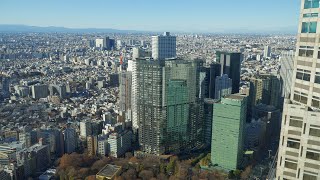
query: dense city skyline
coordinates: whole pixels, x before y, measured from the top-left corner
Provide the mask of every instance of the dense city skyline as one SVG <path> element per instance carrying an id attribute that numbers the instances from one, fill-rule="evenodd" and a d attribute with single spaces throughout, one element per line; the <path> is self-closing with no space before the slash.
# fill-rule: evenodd
<path id="1" fill-rule="evenodd" d="M 172 1 L 148 1 L 144 0 L 132 2 L 127 0 L 123 1 L 102 1 L 98 2 L 78 1 L 63 1 L 45 2 L 37 0 L 25 1 L 8 1 L 6 0 L 0 3 L 2 8 L 0 15 L 0 24 L 19 24 L 45 27 L 50 26 L 72 28 L 108 28 L 124 30 L 130 30 L 153 31 L 159 32 L 163 31 L 182 32 L 195 32 L 199 33 L 218 32 L 238 33 L 249 32 L 262 32 L 266 33 L 271 32 L 292 33 L 296 33 L 296 30 L 300 0 L 289 0 L 279 1 L 275 0 L 263 1 L 256 1 L 252 0 L 227 2 L 214 0 L 208 0 L 199 2 L 197 1 Z"/>
<path id="2" fill-rule="evenodd" d="M 213 180 L 265 179 L 272 180 L 320 180 L 320 39 L 320 0 L 219 1 L 215 0 L 191 1 L 154 1 L 140 0 L 132 2 L 128 0 L 117 1 L 91 2 L 69 0 L 65 3 L 61 0 L 46 2 L 35 0 L 20 2 L 13 0 L 3 2 L 0 14 L 0 180 L 22 180 L 26 179 L 53 180 L 79 179 L 106 180 L 131 180 L 136 179 L 149 180 L 196 179 Z"/>

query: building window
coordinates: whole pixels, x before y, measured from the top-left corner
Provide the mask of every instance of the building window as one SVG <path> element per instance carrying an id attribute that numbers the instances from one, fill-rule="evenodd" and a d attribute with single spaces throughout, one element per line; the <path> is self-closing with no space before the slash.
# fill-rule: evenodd
<path id="1" fill-rule="evenodd" d="M 320 161 L 320 154 L 318 153 L 307 151 L 306 156 L 307 159 L 312 159 L 313 160 Z"/>
<path id="2" fill-rule="evenodd" d="M 315 83 L 320 84 L 320 72 L 316 72 L 315 79 Z"/>
<path id="3" fill-rule="evenodd" d="M 305 0 L 304 9 L 317 8 L 319 8 L 319 0 Z"/>
<path id="4" fill-rule="evenodd" d="M 300 143 L 298 142 L 288 140 L 287 143 L 287 147 L 297 149 L 301 148 L 300 147 Z"/>
<path id="5" fill-rule="evenodd" d="M 314 47 L 312 46 L 300 46 L 299 51 L 299 56 L 304 57 L 311 57 L 312 59 L 314 51 Z"/>
<path id="6" fill-rule="evenodd" d="M 299 72 L 297 72 L 296 77 L 298 79 L 306 81 L 310 81 L 310 74 Z"/>
<path id="7" fill-rule="evenodd" d="M 317 13 L 306 13 L 308 14 L 303 14 L 304 19 L 305 18 L 318 17 L 319 14 Z"/>
<path id="8" fill-rule="evenodd" d="M 297 163 L 289 162 L 290 161 L 285 161 L 285 165 L 284 166 L 289 169 L 297 170 Z"/>
<path id="9" fill-rule="evenodd" d="M 294 100 L 298 102 L 300 102 L 304 104 L 307 104 L 307 97 L 296 94 L 294 94 Z"/>
<path id="10" fill-rule="evenodd" d="M 303 122 L 301 121 L 291 119 L 289 125 L 290 126 L 295 127 L 302 128 L 303 124 Z"/>
<path id="11" fill-rule="evenodd" d="M 307 104 L 307 103 L 308 97 L 307 99 L 308 95 L 306 94 L 301 92 L 295 91 L 294 98 L 295 101 L 305 104 Z"/>
<path id="12" fill-rule="evenodd" d="M 302 28 L 301 33 L 316 33 L 317 27 L 317 22 L 302 22 Z"/>
<path id="13" fill-rule="evenodd" d="M 314 169 L 320 169 L 320 165 L 308 163 L 306 161 L 305 166 L 306 167 Z"/>
<path id="14" fill-rule="evenodd" d="M 310 76 L 311 72 L 311 71 L 301 69 L 297 69 L 297 71 L 296 78 L 302 80 L 306 81 L 310 81 L 311 75 Z"/>
<path id="15" fill-rule="evenodd" d="M 301 80 L 310 81 L 310 74 L 306 74 L 299 72 L 297 72 L 296 77 L 296 78 Z"/>
<path id="16" fill-rule="evenodd" d="M 290 119 L 303 120 L 303 117 L 294 116 L 290 116 Z"/>
<path id="17" fill-rule="evenodd" d="M 316 108 L 320 108 L 320 97 L 314 96 L 313 97 L 312 102 L 312 106 Z M 320 80 L 320 77 L 319 78 Z"/>
<path id="18" fill-rule="evenodd" d="M 317 180 L 317 177 L 312 175 L 306 174 L 303 175 L 303 180 Z"/>
<path id="19" fill-rule="evenodd" d="M 312 136 L 316 137 L 320 137 L 320 129 L 318 129 L 310 128 L 309 135 Z"/>

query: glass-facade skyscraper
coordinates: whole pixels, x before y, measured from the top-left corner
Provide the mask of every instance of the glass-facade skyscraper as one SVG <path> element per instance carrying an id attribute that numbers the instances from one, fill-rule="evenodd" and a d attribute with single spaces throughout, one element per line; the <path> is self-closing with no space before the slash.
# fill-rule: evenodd
<path id="1" fill-rule="evenodd" d="M 247 101 L 247 97 L 243 95 L 237 94 L 232 94 L 222 98 L 221 101 L 214 104 L 212 130 L 211 156 L 211 161 L 213 165 L 228 171 L 234 170 L 238 169 L 242 161 L 243 154 L 244 134 L 244 130 L 246 121 Z"/>
<path id="2" fill-rule="evenodd" d="M 201 140 L 202 130 L 202 126 L 200 114 L 201 108 L 199 104 L 199 87 L 200 66 L 201 62 L 197 61 L 190 61 L 173 59 L 160 61 L 151 59 L 137 59 L 135 62 L 135 70 L 133 73 L 133 90 L 135 98 L 133 98 L 133 118 L 138 126 L 138 137 L 140 146 L 143 152 L 158 155 L 173 152 L 180 152 L 198 143 L 194 141 Z"/>
<path id="3" fill-rule="evenodd" d="M 222 96 L 223 98 L 223 96 L 231 94 L 232 88 L 232 80 L 228 77 L 229 76 L 225 74 L 216 78 L 215 91 L 215 99 L 221 99 Z"/>
<path id="4" fill-rule="evenodd" d="M 320 14 L 319 0 L 302 0 L 299 25 L 299 32 L 297 38 L 297 45 L 294 63 L 293 78 L 290 97 L 285 100 L 283 111 L 282 124 L 279 147 L 276 178 L 281 179 L 315 180 L 320 179 L 320 92 L 320 52 L 319 48 L 320 40 L 320 29 L 319 12 Z"/>
<path id="5" fill-rule="evenodd" d="M 209 73 L 210 78 L 209 83 L 210 81 L 209 86 L 209 96 L 208 98 L 214 99 L 215 97 L 215 88 L 216 78 L 219 76 L 221 76 L 221 64 L 217 63 L 212 63 L 214 64 L 210 64 L 210 75 Z"/>
<path id="6" fill-rule="evenodd" d="M 244 56 L 240 53 L 225 52 L 217 51 L 216 54 L 216 61 L 221 64 L 221 75 L 225 74 L 229 75 L 227 76 L 232 79 L 232 94 L 237 93 L 239 92 L 240 82 L 240 78 L 241 64 L 243 57 Z"/>

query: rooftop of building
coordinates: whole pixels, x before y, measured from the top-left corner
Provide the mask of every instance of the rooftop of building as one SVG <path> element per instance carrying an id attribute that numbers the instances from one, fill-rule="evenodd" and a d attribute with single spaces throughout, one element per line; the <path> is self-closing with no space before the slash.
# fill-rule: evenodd
<path id="1" fill-rule="evenodd" d="M 165 36 L 176 37 L 174 36 L 173 36 L 169 33 L 171 32 L 164 32 L 163 34 L 159 35 L 151 36 L 154 37 L 167 37 Z"/>
<path id="2" fill-rule="evenodd" d="M 104 141 L 108 139 L 108 135 L 99 135 L 97 139 L 99 141 Z"/>
<path id="3" fill-rule="evenodd" d="M 8 143 L 0 144 L 0 152 L 3 153 L 9 153 L 16 152 L 18 150 L 23 148 L 23 143 L 17 142 L 11 142 L 13 143 Z"/>
<path id="4" fill-rule="evenodd" d="M 195 59 L 179 57 L 167 58 L 163 60 L 157 60 L 150 57 L 140 57 L 135 60 L 136 61 L 144 62 L 148 63 L 152 62 L 156 64 L 163 63 L 163 64 L 168 63 L 172 63 L 177 62 L 182 63 L 182 62 L 186 63 L 197 62 L 205 62 L 201 59 Z"/>
<path id="5" fill-rule="evenodd" d="M 121 168 L 123 167 L 114 165 L 108 164 L 100 170 L 96 175 L 96 176 L 100 176 L 105 177 L 108 179 L 112 179 L 120 170 L 121 172 Z"/>
<path id="6" fill-rule="evenodd" d="M 32 146 L 28 148 L 23 149 L 20 151 L 18 152 L 37 152 L 49 146 L 47 145 L 43 145 L 39 143 L 38 143 L 36 144 L 35 144 Z"/>
<path id="7" fill-rule="evenodd" d="M 41 175 L 39 176 L 39 180 L 47 180 L 48 178 L 48 180 L 54 177 L 55 173 L 56 173 L 56 169 L 49 169 Z"/>
<path id="8" fill-rule="evenodd" d="M 227 54 L 243 54 L 241 52 L 231 51 L 216 51 L 216 53 Z"/>
<path id="9" fill-rule="evenodd" d="M 116 132 L 112 132 L 109 136 L 110 139 L 118 138 L 125 135 L 126 134 L 132 132 L 129 130 L 120 130 Z"/>
<path id="10" fill-rule="evenodd" d="M 213 104 L 219 102 L 219 100 L 218 99 L 214 99 L 206 98 L 205 97 L 204 102 L 208 104 Z"/>
<path id="11" fill-rule="evenodd" d="M 250 79 L 255 80 L 262 80 L 274 78 L 276 78 L 278 77 L 271 73 L 262 73 L 260 74 L 255 75 Z"/>
<path id="12" fill-rule="evenodd" d="M 225 96 L 224 99 L 240 100 L 242 100 L 247 97 L 246 95 L 238 93 L 239 94 L 233 94 Z"/>
<path id="13" fill-rule="evenodd" d="M 275 107 L 271 105 L 259 104 L 255 106 L 256 110 L 265 111 L 273 112 L 274 111 L 278 111 L 280 110 Z"/>

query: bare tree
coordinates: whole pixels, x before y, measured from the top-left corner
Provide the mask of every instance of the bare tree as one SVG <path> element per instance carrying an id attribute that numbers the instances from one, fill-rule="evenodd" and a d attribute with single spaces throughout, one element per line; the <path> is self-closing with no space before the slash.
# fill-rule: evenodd
<path id="1" fill-rule="evenodd" d="M 167 176 L 165 174 L 161 173 L 159 175 L 158 173 L 157 179 L 160 180 L 168 180 Z"/>
<path id="2" fill-rule="evenodd" d="M 241 179 L 245 180 L 246 178 L 247 180 L 252 170 L 252 166 L 249 166 L 245 168 L 245 169 L 241 174 Z"/>
<path id="3" fill-rule="evenodd" d="M 154 175 L 152 171 L 147 170 L 143 170 L 139 173 L 139 177 L 143 179 L 141 180 L 148 180 L 154 177 Z"/>
<path id="4" fill-rule="evenodd" d="M 133 169 L 129 169 L 129 170 L 123 173 L 122 176 L 125 180 L 132 180 L 137 179 L 137 172 Z"/>

